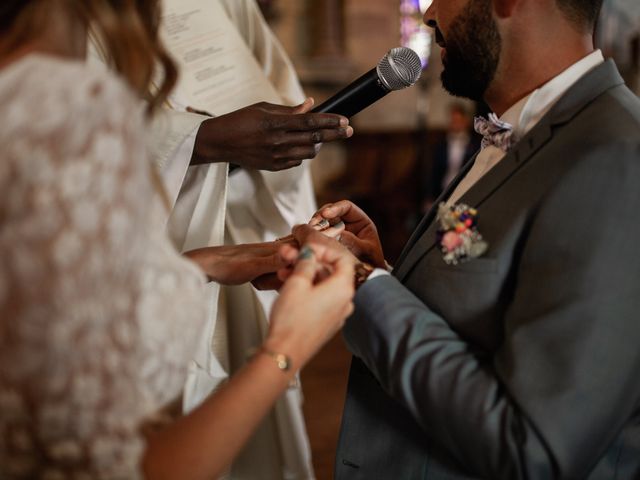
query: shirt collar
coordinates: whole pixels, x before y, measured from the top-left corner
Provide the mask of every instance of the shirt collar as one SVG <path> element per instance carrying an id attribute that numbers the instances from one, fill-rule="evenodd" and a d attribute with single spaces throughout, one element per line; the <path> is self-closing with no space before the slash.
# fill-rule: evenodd
<path id="1" fill-rule="evenodd" d="M 517 138 L 521 138 L 532 129 L 551 108 L 578 80 L 595 67 L 604 62 L 604 58 L 600 50 L 596 50 L 574 64 L 542 86 L 520 100 L 506 111 L 499 119 L 512 125 Z"/>

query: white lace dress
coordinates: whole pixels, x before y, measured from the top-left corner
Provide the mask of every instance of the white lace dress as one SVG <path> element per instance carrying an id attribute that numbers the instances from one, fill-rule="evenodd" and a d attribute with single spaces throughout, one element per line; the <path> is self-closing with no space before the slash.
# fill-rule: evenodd
<path id="1" fill-rule="evenodd" d="M 140 461 L 144 443 L 139 427 L 148 418 L 180 394 L 186 373 L 186 366 L 204 319 L 202 288 L 203 277 L 196 266 L 178 256 L 153 221 L 152 209 L 157 196 L 152 185 L 144 143 L 144 118 L 142 107 L 121 81 L 79 63 L 33 55 L 0 71 L 0 334 L 0 479 L 128 479 L 140 477 Z"/>

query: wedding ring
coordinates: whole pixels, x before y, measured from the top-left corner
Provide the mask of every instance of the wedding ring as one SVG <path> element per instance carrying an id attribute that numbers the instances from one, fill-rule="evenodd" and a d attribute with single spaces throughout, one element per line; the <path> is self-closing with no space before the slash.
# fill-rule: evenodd
<path id="1" fill-rule="evenodd" d="M 316 229 L 320 231 L 321 231 L 330 227 L 331 225 L 329 221 L 325 219 L 322 219 L 320 222 L 312 226 Z"/>
<path id="2" fill-rule="evenodd" d="M 310 246 L 306 245 L 301 249 L 297 258 L 298 261 L 303 260 L 307 260 L 311 259 L 314 255 L 314 252 Z"/>

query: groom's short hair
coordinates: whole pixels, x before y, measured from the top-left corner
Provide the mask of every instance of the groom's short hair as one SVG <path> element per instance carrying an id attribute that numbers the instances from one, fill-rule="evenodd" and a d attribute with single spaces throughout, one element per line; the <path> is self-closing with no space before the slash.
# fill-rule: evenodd
<path id="1" fill-rule="evenodd" d="M 571 22 L 579 28 L 589 32 L 593 31 L 601 9 L 603 0 L 556 0 L 557 4 L 560 9 Z"/>

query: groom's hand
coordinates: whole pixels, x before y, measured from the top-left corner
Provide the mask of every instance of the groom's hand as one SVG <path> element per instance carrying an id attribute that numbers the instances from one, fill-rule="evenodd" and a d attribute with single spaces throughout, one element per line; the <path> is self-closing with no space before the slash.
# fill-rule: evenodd
<path id="1" fill-rule="evenodd" d="M 320 208 L 310 222 L 312 226 L 325 219 L 334 224 L 342 221 L 345 225 L 345 230 L 340 236 L 340 242 L 352 252 L 360 260 L 378 268 L 386 269 L 386 262 L 376 227 L 372 220 L 357 206 L 346 199 L 332 204 L 327 204 Z"/>

